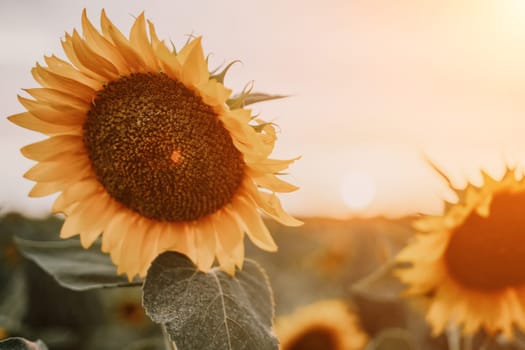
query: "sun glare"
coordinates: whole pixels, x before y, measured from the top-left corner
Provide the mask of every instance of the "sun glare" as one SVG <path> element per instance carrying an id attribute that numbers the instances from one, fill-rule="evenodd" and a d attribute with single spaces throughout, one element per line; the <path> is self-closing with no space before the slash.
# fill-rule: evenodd
<path id="1" fill-rule="evenodd" d="M 359 171 L 353 171 L 346 174 L 341 185 L 341 194 L 344 202 L 348 208 L 355 210 L 366 208 L 374 199 L 376 192 L 376 185 L 370 175 Z"/>

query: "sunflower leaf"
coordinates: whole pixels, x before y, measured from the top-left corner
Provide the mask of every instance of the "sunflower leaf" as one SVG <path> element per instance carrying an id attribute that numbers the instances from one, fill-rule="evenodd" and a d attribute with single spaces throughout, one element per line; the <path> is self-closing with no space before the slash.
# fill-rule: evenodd
<path id="1" fill-rule="evenodd" d="M 54 277 L 61 286 L 78 291 L 83 291 L 93 289 L 111 287 L 119 287 L 137 285 L 138 282 L 129 283 L 127 279 L 123 276 L 117 276 L 116 269 L 107 254 L 103 254 L 100 250 L 100 244 L 96 243 L 89 249 L 83 249 L 77 239 L 63 240 L 52 240 L 44 241 L 28 240 L 17 237 L 13 238 L 21 253 L 27 258 L 33 261 L 43 269 Z"/>
<path id="2" fill-rule="evenodd" d="M 9 338 L 5 340 L 0 341 L 0 350 L 48 350 L 47 346 L 40 340 L 35 341 L 37 342 L 32 342 L 20 337 L 12 337 L 14 338 Z"/>
<path id="3" fill-rule="evenodd" d="M 245 261 L 243 271 L 237 271 L 234 278 L 215 267 L 208 273 L 200 272 L 186 256 L 172 252 L 167 252 L 156 258 L 149 269 L 143 288 L 143 303 L 147 314 L 156 323 L 163 324 L 171 338 L 176 344 L 178 350 L 202 349 L 215 350 L 243 350 L 266 350 L 278 348 L 278 341 L 271 331 L 273 315 L 273 296 L 265 273 L 259 265 L 249 260 Z"/>

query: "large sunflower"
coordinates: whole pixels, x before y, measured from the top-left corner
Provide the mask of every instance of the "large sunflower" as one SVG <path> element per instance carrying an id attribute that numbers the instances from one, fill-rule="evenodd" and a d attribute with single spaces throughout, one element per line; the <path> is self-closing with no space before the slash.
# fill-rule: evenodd
<path id="1" fill-rule="evenodd" d="M 448 325 L 460 326 L 464 334 L 472 334 L 481 328 L 491 334 L 501 333 L 512 338 L 514 325 L 525 331 L 525 270 L 523 262 L 525 255 L 525 180 L 517 177 L 515 171 L 509 169 L 503 178 L 498 181 L 483 173 L 484 183 L 480 188 L 470 185 L 458 193 L 459 200 L 456 204 L 448 203 L 443 216 L 421 218 L 415 222 L 414 227 L 419 231 L 414 241 L 397 255 L 397 261 L 412 263 L 411 265 L 398 271 L 401 280 L 409 286 L 406 294 L 423 296 L 429 299 L 426 318 L 436 335 L 442 333 Z"/>
<path id="2" fill-rule="evenodd" d="M 48 139 L 23 147 L 22 154 L 38 162 L 24 177 L 37 182 L 29 196 L 43 196 L 62 191 L 51 209 L 67 216 L 61 232 L 62 239 L 79 235 L 83 246 L 88 247 L 102 234 L 102 250 L 110 254 L 120 273 L 144 276 L 152 260 L 163 251 L 172 250 L 186 254 L 204 271 L 208 270 L 216 257 L 223 268 L 230 273 L 242 265 L 244 255 L 243 234 L 247 234 L 258 247 L 273 252 L 277 247 L 258 213 L 258 208 L 285 225 L 301 224 L 283 210 L 275 193 L 294 191 L 296 187 L 276 177 L 295 160 L 276 160 L 268 158 L 273 149 L 276 137 L 273 125 L 254 118 L 243 103 L 246 93 L 230 99 L 231 91 L 222 84 L 225 71 L 215 75 L 210 74 L 199 37 L 189 41 L 178 53 L 157 38 L 154 27 L 142 14 L 135 19 L 128 40 L 101 11 L 101 33 L 89 21 L 84 10 L 82 17 L 82 36 L 75 30 L 61 42 L 69 62 L 53 56 L 45 57 L 46 66 L 36 65 L 31 72 L 42 88 L 24 90 L 34 99 L 18 97 L 27 112 L 10 116 L 10 120 L 20 126 L 49 135 Z"/>
<path id="3" fill-rule="evenodd" d="M 361 328 L 356 315 L 351 312 L 348 307 L 343 301 L 334 299 L 335 300 L 323 300 L 301 307 L 291 314 L 277 318 L 276 323 L 276 332 L 280 341 L 280 350 L 356 350 L 363 349 L 366 344 L 368 337 Z"/>

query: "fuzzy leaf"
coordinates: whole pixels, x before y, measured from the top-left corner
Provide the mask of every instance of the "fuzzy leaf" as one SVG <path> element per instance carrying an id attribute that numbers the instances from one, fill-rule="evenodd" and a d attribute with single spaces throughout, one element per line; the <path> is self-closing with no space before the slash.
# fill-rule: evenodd
<path id="1" fill-rule="evenodd" d="M 269 350 L 278 348 L 278 342 L 271 329 L 273 316 L 273 296 L 265 272 L 255 262 L 246 260 L 242 271 L 237 271 L 235 277 L 230 276 L 217 268 L 212 269 L 208 274 L 198 271 L 193 263 L 186 256 L 168 251 L 156 258 L 149 269 L 143 288 L 143 302 L 146 312 L 154 322 L 165 325 L 167 331 L 179 350 L 201 349 L 206 350 Z"/>
<path id="2" fill-rule="evenodd" d="M 39 340 L 32 342 L 20 337 L 12 337 L 14 338 L 9 338 L 0 342 L 0 350 L 48 350 L 47 346 L 43 342 Z"/>
<path id="3" fill-rule="evenodd" d="M 15 237 L 14 239 L 20 252 L 27 258 L 33 261 L 43 269 L 54 277 L 60 285 L 73 290 L 80 291 L 99 288 L 128 286 L 138 284 L 129 282 L 124 276 L 117 276 L 116 269 L 112 263 L 108 255 L 100 252 L 100 244 L 96 243 L 89 249 L 83 249 L 77 239 L 42 241 L 28 240 Z"/>

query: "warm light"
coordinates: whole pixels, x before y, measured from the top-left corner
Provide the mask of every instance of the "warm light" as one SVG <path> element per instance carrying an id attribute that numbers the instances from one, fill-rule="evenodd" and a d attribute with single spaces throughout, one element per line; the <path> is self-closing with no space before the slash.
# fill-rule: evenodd
<path id="1" fill-rule="evenodd" d="M 376 186 L 372 178 L 367 174 L 362 172 L 354 171 L 346 174 L 343 180 L 341 191 L 342 198 L 347 206 L 352 209 L 362 209 L 368 206 L 374 198 L 376 193 Z"/>

